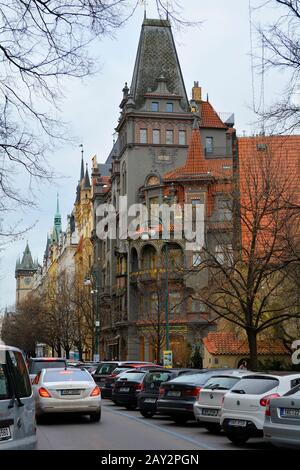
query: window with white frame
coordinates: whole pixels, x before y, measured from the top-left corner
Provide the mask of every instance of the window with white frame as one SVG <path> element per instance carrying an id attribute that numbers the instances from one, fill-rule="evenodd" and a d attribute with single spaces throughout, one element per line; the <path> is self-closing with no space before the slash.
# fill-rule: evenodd
<path id="1" fill-rule="evenodd" d="M 186 145 L 186 131 L 184 130 L 179 130 L 179 145 Z"/>
<path id="2" fill-rule="evenodd" d="M 160 144 L 160 130 L 158 129 L 153 129 L 152 136 L 152 140 L 153 144 Z"/>
<path id="3" fill-rule="evenodd" d="M 168 145 L 172 145 L 174 142 L 174 135 L 173 130 L 167 130 L 166 133 L 166 144 Z"/>

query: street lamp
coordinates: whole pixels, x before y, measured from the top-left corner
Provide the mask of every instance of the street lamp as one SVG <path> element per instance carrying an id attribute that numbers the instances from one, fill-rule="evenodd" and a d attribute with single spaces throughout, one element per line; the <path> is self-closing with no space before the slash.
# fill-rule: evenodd
<path id="1" fill-rule="evenodd" d="M 100 358 L 99 352 L 100 340 L 100 326 L 99 303 L 99 279 L 98 270 L 94 269 L 84 280 L 84 285 L 93 287 L 90 292 L 91 294 L 97 296 L 95 301 L 93 297 L 93 309 L 94 307 L 94 301 L 96 304 L 95 313 L 94 334 L 94 342 L 93 361 L 99 362 Z"/>

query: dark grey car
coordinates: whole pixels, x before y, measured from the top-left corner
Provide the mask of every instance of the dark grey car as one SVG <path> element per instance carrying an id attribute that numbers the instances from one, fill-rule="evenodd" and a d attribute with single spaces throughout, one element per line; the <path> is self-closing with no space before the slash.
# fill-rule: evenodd
<path id="1" fill-rule="evenodd" d="M 183 424 L 190 420 L 195 420 L 194 411 L 194 404 L 202 387 L 212 376 L 225 374 L 227 374 L 233 371 L 230 369 L 204 369 L 203 371 L 192 375 L 186 374 L 169 381 L 161 384 L 159 396 L 157 403 L 157 413 L 168 416 L 178 424 Z"/>
<path id="2" fill-rule="evenodd" d="M 279 447 L 285 447 L 289 448 L 300 449 L 300 384 L 299 384 L 283 396 L 278 398 L 271 399 L 266 409 L 265 421 L 263 430 L 265 440 Z"/>

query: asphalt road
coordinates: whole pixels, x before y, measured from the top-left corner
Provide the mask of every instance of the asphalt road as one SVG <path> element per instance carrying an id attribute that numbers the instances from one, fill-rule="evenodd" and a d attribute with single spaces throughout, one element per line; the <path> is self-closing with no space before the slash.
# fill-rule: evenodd
<path id="1" fill-rule="evenodd" d="M 138 411 L 130 411 L 114 405 L 109 400 L 102 400 L 102 417 L 100 423 L 90 423 L 89 418 L 84 416 L 49 416 L 43 423 L 38 426 L 38 449 L 43 450 L 121 450 L 204 450 L 235 449 L 236 447 L 231 444 L 224 435 L 212 435 L 195 423 L 190 422 L 183 426 L 174 424 L 166 418 L 157 416 L 150 420 L 142 417 Z M 267 445 L 260 439 L 253 439 L 242 448 L 249 449 L 268 449 Z"/>

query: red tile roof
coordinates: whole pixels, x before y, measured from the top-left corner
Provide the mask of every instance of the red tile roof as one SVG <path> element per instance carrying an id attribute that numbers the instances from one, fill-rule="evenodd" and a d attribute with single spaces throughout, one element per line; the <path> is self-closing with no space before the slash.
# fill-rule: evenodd
<path id="1" fill-rule="evenodd" d="M 237 338 L 235 334 L 230 332 L 210 332 L 203 340 L 204 345 L 210 354 L 215 355 L 249 355 L 249 350 L 247 340 L 242 340 Z M 258 355 L 284 355 L 288 353 L 280 341 L 273 340 L 271 344 L 266 341 L 258 341 L 257 345 Z"/>
<path id="2" fill-rule="evenodd" d="M 190 145 L 189 146 L 187 158 L 185 165 L 169 172 L 164 175 L 164 180 L 171 181 L 186 179 L 202 179 L 214 177 L 220 177 L 222 176 L 227 177 L 232 175 L 232 159 L 206 159 L 204 153 L 200 132 L 197 123 L 195 122 L 193 127 Z"/>
<path id="3" fill-rule="evenodd" d="M 164 177 L 165 180 L 170 180 L 186 178 L 192 178 L 209 175 L 208 163 L 205 159 L 199 128 L 196 120 L 193 127 L 191 141 L 189 146 L 187 158 L 185 165 L 165 174 Z"/>
<path id="4" fill-rule="evenodd" d="M 207 128 L 219 128 L 226 129 L 227 127 L 216 112 L 211 104 L 207 101 L 202 101 L 201 104 L 201 120 L 200 127 Z"/>

